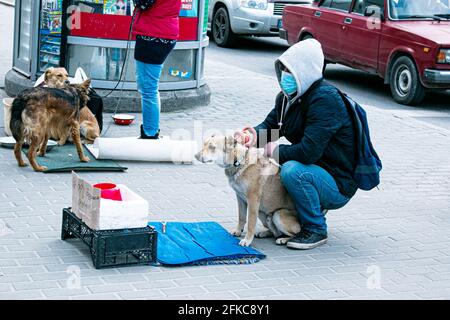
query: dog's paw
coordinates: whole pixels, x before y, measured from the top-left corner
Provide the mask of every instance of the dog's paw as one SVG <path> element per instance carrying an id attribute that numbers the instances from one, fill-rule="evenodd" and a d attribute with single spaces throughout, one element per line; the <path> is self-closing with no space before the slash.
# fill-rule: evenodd
<path id="1" fill-rule="evenodd" d="M 19 164 L 19 167 L 24 167 L 28 166 L 28 164 L 24 162 L 23 162 Z"/>
<path id="2" fill-rule="evenodd" d="M 236 237 L 240 237 L 242 234 L 242 230 L 236 229 L 232 231 L 231 230 L 231 235 L 232 235 Z"/>
<path id="3" fill-rule="evenodd" d="M 88 162 L 91 160 L 87 157 L 85 156 L 81 158 L 80 161 L 83 162 Z"/>
<path id="4" fill-rule="evenodd" d="M 241 246 L 247 247 L 250 246 L 253 240 L 254 239 L 243 238 L 245 239 L 242 239 L 239 243 L 240 247 Z"/>
<path id="5" fill-rule="evenodd" d="M 266 230 L 258 232 L 255 234 L 256 239 L 257 238 L 266 238 L 273 237 L 273 233 L 269 230 Z"/>
<path id="6" fill-rule="evenodd" d="M 48 168 L 45 166 L 38 166 L 40 167 L 36 167 L 34 170 L 37 172 L 43 172 L 47 170 Z"/>
<path id="7" fill-rule="evenodd" d="M 280 237 L 275 240 L 275 243 L 278 245 L 286 245 L 286 243 L 292 238 L 288 236 L 284 237 Z"/>

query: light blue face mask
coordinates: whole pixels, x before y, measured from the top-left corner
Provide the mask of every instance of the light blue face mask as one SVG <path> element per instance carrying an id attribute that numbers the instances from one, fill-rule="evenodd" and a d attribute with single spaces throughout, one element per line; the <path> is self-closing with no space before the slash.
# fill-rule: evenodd
<path id="1" fill-rule="evenodd" d="M 291 95 L 297 91 L 297 84 L 294 76 L 288 72 L 282 71 L 280 83 L 280 87 L 289 95 Z"/>

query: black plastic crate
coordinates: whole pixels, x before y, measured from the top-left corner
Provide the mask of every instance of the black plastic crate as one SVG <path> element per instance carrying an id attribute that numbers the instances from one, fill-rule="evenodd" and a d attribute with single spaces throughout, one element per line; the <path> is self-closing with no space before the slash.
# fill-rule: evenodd
<path id="1" fill-rule="evenodd" d="M 61 239 L 76 238 L 80 239 L 89 247 L 94 265 L 97 269 L 109 267 L 113 267 L 133 265 L 151 265 L 156 263 L 157 245 L 157 233 L 153 227 L 138 228 L 111 230 L 92 230 L 73 213 L 71 211 L 69 207 L 63 210 L 63 215 L 61 235 Z"/>

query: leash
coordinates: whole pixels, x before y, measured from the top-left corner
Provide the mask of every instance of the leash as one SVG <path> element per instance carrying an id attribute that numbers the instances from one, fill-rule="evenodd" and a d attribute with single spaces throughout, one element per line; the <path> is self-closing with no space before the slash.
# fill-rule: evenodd
<path id="1" fill-rule="evenodd" d="M 104 96 L 101 97 L 104 98 L 108 97 L 111 93 L 115 91 L 119 85 L 122 79 L 123 74 L 124 70 L 126 67 L 126 63 L 130 46 L 132 34 L 132 27 L 134 23 L 136 16 L 137 12 L 136 9 L 133 13 L 132 20 L 130 24 L 129 30 L 127 43 L 124 60 L 122 66 L 118 81 L 117 82 L 114 88 Z"/>
<path id="2" fill-rule="evenodd" d="M 125 82 L 126 81 L 122 81 L 122 76 L 123 78 L 124 71 L 127 67 L 126 63 L 128 59 L 129 51 L 131 43 L 132 33 L 132 28 L 137 14 L 137 10 L 134 10 L 131 23 L 130 24 L 128 37 L 124 60 L 122 66 L 118 81 L 113 89 L 111 89 L 109 93 L 104 96 L 100 97 L 103 99 L 109 96 L 112 92 L 116 90 L 120 83 L 121 82 L 122 82 L 122 86 L 121 86 L 119 98 L 114 109 L 114 115 L 116 115 L 119 106 L 123 96 L 123 90 Z M 112 124 L 112 122 L 110 122 L 107 127 L 101 134 L 101 136 L 102 136 L 106 135 Z"/>

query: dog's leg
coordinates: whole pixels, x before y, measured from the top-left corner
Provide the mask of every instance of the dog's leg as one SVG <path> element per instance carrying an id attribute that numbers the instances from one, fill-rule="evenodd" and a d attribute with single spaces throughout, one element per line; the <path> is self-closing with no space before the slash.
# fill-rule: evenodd
<path id="1" fill-rule="evenodd" d="M 238 205 L 239 220 L 236 229 L 231 232 L 231 234 L 237 237 L 241 236 L 242 233 L 247 219 L 247 203 L 237 195 L 236 194 Z"/>
<path id="2" fill-rule="evenodd" d="M 30 138 L 30 144 L 27 156 L 31 165 L 35 171 L 40 172 L 47 170 L 48 169 L 44 166 L 40 166 L 36 161 L 36 155 L 37 149 L 39 145 L 40 139 L 39 140 L 36 136 Z"/>
<path id="3" fill-rule="evenodd" d="M 74 121 L 71 127 L 71 133 L 73 141 L 76 147 L 79 158 L 81 162 L 89 162 L 90 159 L 84 155 L 83 148 L 81 142 L 80 135 L 79 126 L 78 122 Z"/>
<path id="4" fill-rule="evenodd" d="M 268 230 L 264 230 L 257 233 L 255 235 L 256 238 L 269 238 L 274 236 L 273 232 L 271 230 L 267 229 Z"/>
<path id="5" fill-rule="evenodd" d="M 276 244 L 281 245 L 285 244 L 295 235 L 301 231 L 301 227 L 296 215 L 296 212 L 285 209 L 281 209 L 274 213 L 272 221 L 277 230 L 282 234 L 280 235 L 285 235 L 285 237 L 277 237 Z"/>
<path id="6" fill-rule="evenodd" d="M 68 138 L 69 134 L 65 135 L 61 137 L 60 138 L 58 141 L 58 145 L 61 146 L 65 144 Z"/>
<path id="7" fill-rule="evenodd" d="M 24 167 L 28 165 L 23 161 L 22 154 L 22 146 L 24 141 L 22 140 L 23 141 L 18 141 L 15 143 L 14 150 L 14 154 L 17 161 L 19 167 Z"/>
<path id="8" fill-rule="evenodd" d="M 259 211 L 259 219 L 265 228 L 267 228 L 266 230 L 260 231 L 256 233 L 255 232 L 255 237 L 258 238 L 264 238 L 273 237 L 274 235 L 270 226 L 271 222 L 271 216 L 266 214 L 265 212 Z"/>
<path id="9" fill-rule="evenodd" d="M 247 197 L 248 208 L 247 209 L 247 218 L 248 222 L 247 227 L 247 233 L 244 239 L 241 240 L 239 244 L 242 246 L 250 246 L 250 245 L 254 238 L 259 209 L 260 205 L 260 192 L 251 192 Z"/>
<path id="10" fill-rule="evenodd" d="M 47 133 L 44 138 L 41 142 L 38 153 L 38 156 L 42 157 L 45 156 L 46 151 L 47 147 L 47 145 L 49 137 Z"/>

